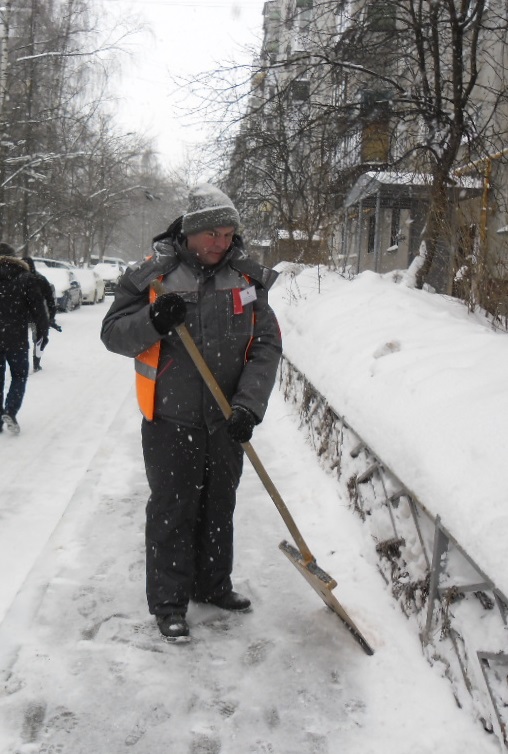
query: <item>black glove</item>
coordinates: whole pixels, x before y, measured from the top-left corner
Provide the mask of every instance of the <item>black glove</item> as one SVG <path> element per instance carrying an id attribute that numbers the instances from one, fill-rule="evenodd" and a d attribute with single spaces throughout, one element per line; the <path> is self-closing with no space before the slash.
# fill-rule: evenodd
<path id="1" fill-rule="evenodd" d="M 62 332 L 62 328 L 61 326 L 57 324 L 55 320 L 51 320 L 49 324 L 51 328 L 52 328 L 59 332 Z"/>
<path id="2" fill-rule="evenodd" d="M 178 294 L 168 293 L 158 297 L 150 307 L 150 316 L 156 330 L 162 335 L 167 334 L 173 326 L 181 324 L 184 322 L 186 314 L 186 303 Z"/>
<path id="3" fill-rule="evenodd" d="M 40 338 L 38 342 L 40 342 L 40 350 L 43 351 L 47 345 L 49 341 L 48 335 L 45 335 L 41 338 Z"/>
<path id="4" fill-rule="evenodd" d="M 226 423 L 227 430 L 231 438 L 241 443 L 248 442 L 252 436 L 254 428 L 258 422 L 254 414 L 248 409 L 242 406 L 232 406 L 232 413 Z"/>

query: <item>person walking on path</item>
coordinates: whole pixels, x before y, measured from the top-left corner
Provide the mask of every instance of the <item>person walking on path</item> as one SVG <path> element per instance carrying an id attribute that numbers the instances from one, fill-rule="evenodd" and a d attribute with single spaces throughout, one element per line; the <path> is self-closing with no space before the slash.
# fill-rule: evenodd
<path id="1" fill-rule="evenodd" d="M 243 461 L 242 443 L 250 440 L 255 426 L 262 421 L 275 380 L 282 349 L 278 324 L 268 301 L 268 291 L 278 274 L 254 261 L 245 253 L 239 231 L 240 217 L 230 198 L 209 183 L 191 189 L 187 212 L 172 223 L 166 232 L 154 238 L 152 257 L 126 272 L 119 282 L 113 304 L 103 320 L 101 337 L 107 349 L 135 359 L 138 399 L 142 413 L 142 442 L 146 473 L 151 492 L 146 509 L 146 575 L 148 610 L 155 616 L 162 636 L 170 641 L 187 641 L 190 635 L 186 617 L 189 600 L 213 604 L 226 610 L 245 611 L 251 608 L 250 600 L 233 590 L 233 516 Z M 173 327 L 184 322 L 232 407 L 232 414 L 226 421 Z M 158 278 L 165 293 L 156 297 L 151 284 Z"/>
<path id="2" fill-rule="evenodd" d="M 43 297 L 46 309 L 49 319 L 49 326 L 61 333 L 62 328 L 55 322 L 57 308 L 52 286 L 46 277 L 36 269 L 34 261 L 31 257 L 23 257 L 23 261 L 27 264 L 31 272 L 35 278 L 39 289 Z M 30 323 L 32 332 L 33 352 L 33 368 L 35 373 L 42 369 L 41 364 L 41 356 L 42 354 L 40 341 L 37 338 L 37 329 L 34 323 Z"/>
<path id="3" fill-rule="evenodd" d="M 23 401 L 29 369 L 29 352 L 28 329 L 29 321 L 35 324 L 37 339 L 41 341 L 42 349 L 47 345 L 49 322 L 42 295 L 28 266 L 23 260 L 16 258 L 14 248 L 5 242 L 0 242 L 0 432 L 4 423 L 11 434 L 19 434 L 20 428 L 16 418 Z M 5 376 L 7 364 L 10 370 L 11 381 L 4 403 Z"/>

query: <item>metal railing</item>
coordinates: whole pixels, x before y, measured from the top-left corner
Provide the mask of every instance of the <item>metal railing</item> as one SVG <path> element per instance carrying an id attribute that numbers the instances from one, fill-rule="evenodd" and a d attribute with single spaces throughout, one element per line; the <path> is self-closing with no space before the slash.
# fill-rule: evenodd
<path id="1" fill-rule="evenodd" d="M 508 598 L 497 588 L 494 575 L 487 575 L 466 552 L 451 532 L 444 527 L 439 516 L 432 515 L 423 501 L 418 499 L 398 478 L 396 469 L 390 469 L 288 360 L 283 358 L 280 370 L 280 387 L 285 399 L 296 406 L 321 463 L 335 474 L 353 509 L 369 528 L 379 560 L 380 573 L 408 619 L 413 622 L 420 638 L 424 654 L 430 663 L 441 663 L 450 682 L 456 701 L 481 723 L 486 731 L 494 734 L 508 747 L 508 656 L 505 651 L 507 640 Z"/>

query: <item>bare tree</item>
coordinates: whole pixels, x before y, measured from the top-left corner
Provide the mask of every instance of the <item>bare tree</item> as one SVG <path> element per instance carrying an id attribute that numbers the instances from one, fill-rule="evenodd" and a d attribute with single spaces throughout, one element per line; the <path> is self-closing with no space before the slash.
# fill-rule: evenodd
<path id="1" fill-rule="evenodd" d="M 112 238 L 116 225 L 128 214 L 129 193 L 135 190 L 137 180 L 135 164 L 140 154 L 148 149 L 147 143 L 133 134 L 123 135 L 113 125 L 108 87 L 108 54 L 117 54 L 123 33 L 120 29 L 114 38 L 101 28 L 96 0 L 11 0 L 3 9 L 0 19 L 3 39 L 0 78 L 0 233 L 26 252 L 35 244 L 53 248 L 73 259 L 88 258 L 93 249 L 102 253 Z"/>
<path id="2" fill-rule="evenodd" d="M 257 180 L 267 203 L 278 208 L 277 219 L 298 227 L 306 206 L 318 205 L 332 214 L 356 178 L 367 170 L 398 170 L 427 176 L 427 210 L 422 239 L 425 255 L 418 273 L 418 284 L 423 286 L 434 266 L 450 254 L 450 192 L 459 187 L 457 168 L 474 163 L 503 148 L 507 125 L 506 72 L 502 51 L 506 49 L 507 16 L 504 0 L 374 0 L 309 1 L 276 0 L 265 7 L 265 40 L 260 54 L 249 72 L 229 67 L 203 75 L 194 85 L 194 91 L 209 89 L 202 102 L 208 117 L 229 125 L 236 139 L 230 181 L 248 197 L 247 186 Z M 295 120 L 293 88 L 309 87 L 309 103 L 300 105 Z M 315 154 L 312 162 L 320 181 L 312 180 L 304 155 Z M 316 159 L 319 144 L 326 145 L 322 159 Z M 219 146 L 223 148 L 227 136 L 221 128 Z M 330 201 L 318 198 L 320 188 Z M 222 106 L 222 112 L 213 111 L 214 104 Z M 255 212 L 261 206 L 254 195 Z M 326 218 L 320 229 L 326 233 Z"/>
<path id="3" fill-rule="evenodd" d="M 401 132 L 401 125 L 412 124 L 413 131 L 404 150 L 395 155 L 402 164 L 420 166 L 430 174 L 429 206 L 424 237 L 426 249 L 424 261 L 418 272 L 418 284 L 422 285 L 429 273 L 446 235 L 448 220 L 449 189 L 457 183 L 455 171 L 459 164 L 473 160 L 485 154 L 505 138 L 507 123 L 498 119 L 504 93 L 490 77 L 481 78 L 480 69 L 489 62 L 493 50 L 503 45 L 506 31 L 506 17 L 503 12 L 504 4 L 488 3 L 484 0 L 450 0 L 440 3 L 406 0 L 402 2 L 391 3 L 399 48 L 402 52 L 403 69 L 395 78 L 391 93 L 394 121 L 393 139 Z"/>
<path id="4" fill-rule="evenodd" d="M 271 87 L 270 106 L 263 109 L 263 117 L 251 116 L 242 126 L 230 154 L 227 187 L 239 207 L 246 230 L 247 241 L 269 237 L 276 244 L 282 244 L 292 259 L 301 261 L 303 254 L 310 261 L 309 249 L 313 248 L 315 261 L 321 261 L 327 250 L 321 242 L 322 233 L 332 209 L 333 187 L 330 180 L 334 140 L 331 130 L 324 128 L 309 106 L 311 93 L 306 82 L 301 81 L 291 87 L 278 89 L 276 81 Z"/>

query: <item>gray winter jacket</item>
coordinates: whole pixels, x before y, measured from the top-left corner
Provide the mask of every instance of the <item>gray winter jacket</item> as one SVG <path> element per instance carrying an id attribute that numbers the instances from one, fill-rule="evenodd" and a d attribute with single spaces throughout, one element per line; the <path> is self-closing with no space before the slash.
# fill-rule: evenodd
<path id="1" fill-rule="evenodd" d="M 186 302 L 187 314 L 185 323 L 204 358 L 230 403 L 250 409 L 260 422 L 263 418 L 274 383 L 282 350 L 280 332 L 274 313 L 268 303 L 268 291 L 277 276 L 275 272 L 256 263 L 244 253 L 240 238 L 236 237 L 232 248 L 218 265 L 204 268 L 174 235 L 154 244 L 155 255 L 151 259 L 126 272 L 118 284 L 114 301 L 103 322 L 101 338 L 108 350 L 134 358 L 161 339 L 161 349 L 156 387 L 155 418 L 169 419 L 188 426 L 206 426 L 211 432 L 224 421 L 221 412 L 186 351 L 177 333 L 171 332 L 162 338 L 153 325 L 150 317 L 149 292 L 150 282 L 162 276 L 165 291 L 178 293 Z M 239 292 L 248 288 L 255 291 L 255 300 L 238 306 Z"/>

